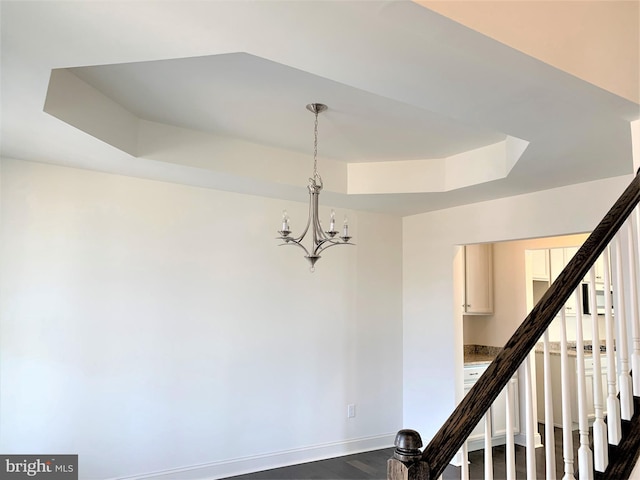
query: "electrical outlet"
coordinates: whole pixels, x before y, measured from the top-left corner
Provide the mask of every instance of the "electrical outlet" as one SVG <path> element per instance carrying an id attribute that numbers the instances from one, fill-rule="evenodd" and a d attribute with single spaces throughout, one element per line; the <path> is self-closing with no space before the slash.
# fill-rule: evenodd
<path id="1" fill-rule="evenodd" d="M 352 418 L 356 416 L 355 409 L 355 404 L 349 404 L 347 407 L 347 416 L 348 418 Z"/>

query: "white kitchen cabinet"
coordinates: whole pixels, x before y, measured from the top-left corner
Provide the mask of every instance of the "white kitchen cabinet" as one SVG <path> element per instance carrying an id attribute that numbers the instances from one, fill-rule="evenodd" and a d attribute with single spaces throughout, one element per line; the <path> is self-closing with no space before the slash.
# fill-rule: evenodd
<path id="1" fill-rule="evenodd" d="M 506 419 L 506 387 L 504 389 L 494 402 L 491 408 L 492 424 L 492 436 L 495 437 L 505 436 L 507 432 Z M 514 412 L 514 420 L 513 433 L 517 433 L 520 431 L 519 420 L 519 413 L 518 377 L 514 376 L 510 381 L 511 391 L 512 412 Z"/>
<path id="2" fill-rule="evenodd" d="M 551 280 L 554 281 L 578 250 L 580 247 L 567 247 L 563 248 L 549 249 L 551 274 Z M 604 283 L 604 263 L 602 257 L 599 257 L 594 264 L 595 265 L 596 283 Z M 590 276 L 588 272 L 582 281 L 590 282 Z"/>
<path id="3" fill-rule="evenodd" d="M 563 248 L 554 248 L 549 250 L 551 274 L 551 282 L 555 281 L 561 272 L 578 250 L 578 247 L 565 247 Z M 575 302 L 572 296 L 565 306 L 565 315 L 576 316 Z"/>
<path id="4" fill-rule="evenodd" d="M 464 395 L 466 396 L 469 391 L 478 379 L 484 372 L 488 366 L 487 364 L 477 365 L 465 366 L 464 371 Z M 485 417 L 483 416 L 482 418 L 470 434 L 467 440 L 470 450 L 482 448 L 485 429 Z"/>
<path id="5" fill-rule="evenodd" d="M 601 255 L 596 261 L 594 265 L 595 269 L 595 278 L 596 284 L 600 284 L 604 283 L 604 262 Z M 590 282 L 590 274 L 589 272 L 585 275 L 584 280 L 586 282 Z M 611 278 L 611 276 L 608 277 Z"/>
<path id="6" fill-rule="evenodd" d="M 493 254 L 492 244 L 477 244 L 473 245 L 468 245 L 464 247 L 465 281 L 463 312 L 467 314 L 487 315 L 493 313 Z"/>
<path id="7" fill-rule="evenodd" d="M 554 354 L 549 356 L 550 362 L 551 386 L 551 395 L 553 414 L 553 422 L 556 427 L 562 428 L 562 403 L 561 388 L 562 382 L 560 360 L 561 358 L 559 354 Z M 541 352 L 536 352 L 536 384 L 537 406 L 537 417 L 539 422 L 545 422 L 545 398 L 544 394 L 545 390 L 544 385 L 544 354 Z"/>
<path id="8" fill-rule="evenodd" d="M 593 368 L 593 356 L 584 357 L 585 369 L 585 378 L 586 400 L 587 416 L 590 422 L 595 419 L 594 394 L 594 376 L 596 373 Z M 578 395 L 577 397 L 577 357 L 571 357 L 569 363 L 572 369 L 576 369 L 576 375 L 572 376 L 570 384 L 571 391 L 572 415 L 572 420 L 575 425 L 579 424 Z M 607 380 L 606 376 L 607 362 L 607 356 L 601 354 L 600 360 L 601 364 L 601 379 L 603 406 L 604 413 L 606 416 Z"/>
<path id="9" fill-rule="evenodd" d="M 577 251 L 579 247 L 566 247 L 562 248 L 554 248 L 550 249 L 550 257 L 551 279 L 554 282 L 558 276 L 564 268 L 573 257 Z"/>
<path id="10" fill-rule="evenodd" d="M 485 429 L 485 418 L 484 415 L 480 421 L 473 430 L 467 439 L 470 445 L 483 444 L 484 435 Z M 473 385 L 473 384 L 469 385 L 465 384 L 464 391 L 465 397 Z M 483 448 L 480 445 L 479 448 Z"/>
<path id="11" fill-rule="evenodd" d="M 553 353 L 550 358 L 552 399 L 554 426 L 562 428 L 562 397 L 561 356 Z M 577 356 L 571 355 L 568 359 L 570 402 L 571 409 L 572 429 L 578 428 L 579 418 L 577 387 Z M 585 382 L 587 417 L 591 423 L 595 418 L 594 397 L 594 390 L 593 385 L 594 381 L 593 356 L 585 356 Z M 536 357 L 538 419 L 543 422 L 544 416 L 543 353 L 537 352 Z M 607 359 L 605 354 L 601 354 L 601 369 L 600 373 L 602 382 L 603 402 L 603 408 L 606 416 L 607 376 Z"/>
<path id="12" fill-rule="evenodd" d="M 492 444 L 497 445 L 504 444 L 506 440 L 506 392 L 503 390 L 491 406 L 490 411 L 492 429 L 491 433 L 492 437 Z M 464 392 L 466 396 L 477 380 L 487 368 L 488 364 L 476 365 L 465 366 L 464 371 Z M 485 420 L 485 415 L 473 430 L 467 440 L 469 451 L 477 450 L 484 448 Z M 517 374 L 509 381 L 512 386 L 512 396 L 514 421 L 514 434 L 520 432 L 519 417 L 518 379 Z"/>
<path id="13" fill-rule="evenodd" d="M 548 281 L 550 278 L 549 251 L 548 249 L 540 249 L 531 251 L 532 265 L 532 280 L 539 281 Z"/>
<path id="14" fill-rule="evenodd" d="M 553 248 L 549 250 L 550 258 L 550 267 L 551 281 L 554 282 L 564 267 L 565 265 L 564 248 Z"/>
<path id="15" fill-rule="evenodd" d="M 595 270 L 596 282 L 599 283 L 604 283 L 604 262 L 602 256 L 596 260 L 595 266 Z M 609 278 L 611 278 L 611 275 L 609 275 Z"/>

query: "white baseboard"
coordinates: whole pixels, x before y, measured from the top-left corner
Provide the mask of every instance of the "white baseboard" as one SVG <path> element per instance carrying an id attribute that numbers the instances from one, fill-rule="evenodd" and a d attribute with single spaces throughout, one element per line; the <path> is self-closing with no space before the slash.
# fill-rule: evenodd
<path id="1" fill-rule="evenodd" d="M 293 449 L 289 450 L 231 459 L 161 471 L 147 473 L 115 478 L 109 480 L 212 480 L 265 470 L 336 457 L 359 453 L 367 451 L 393 447 L 396 433 L 360 438 Z"/>

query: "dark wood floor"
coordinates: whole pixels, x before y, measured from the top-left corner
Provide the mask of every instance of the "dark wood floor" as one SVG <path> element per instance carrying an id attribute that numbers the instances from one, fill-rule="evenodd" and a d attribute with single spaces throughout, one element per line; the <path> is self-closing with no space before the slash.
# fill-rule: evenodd
<path id="1" fill-rule="evenodd" d="M 237 480 L 362 480 L 372 479 L 381 480 L 386 479 L 386 462 L 393 454 L 393 448 L 368 452 L 259 472 L 230 478 Z M 471 479 L 484 479 L 484 472 L 483 449 L 469 453 L 469 473 Z M 505 467 L 505 446 L 495 446 L 493 450 L 494 479 L 498 480 L 506 478 Z M 555 429 L 556 461 L 557 478 L 562 478 L 563 474 L 562 453 L 562 429 Z M 516 472 L 517 478 L 526 478 L 525 447 L 516 446 Z M 544 478 L 544 449 L 539 447 L 536 451 L 536 463 L 538 478 Z M 454 480 L 460 479 L 460 468 L 449 465 L 442 476 L 444 480 Z M 577 454 L 578 438 L 576 430 L 574 434 L 574 457 L 577 465 Z M 540 432 L 544 440 L 544 428 L 541 424 Z"/>

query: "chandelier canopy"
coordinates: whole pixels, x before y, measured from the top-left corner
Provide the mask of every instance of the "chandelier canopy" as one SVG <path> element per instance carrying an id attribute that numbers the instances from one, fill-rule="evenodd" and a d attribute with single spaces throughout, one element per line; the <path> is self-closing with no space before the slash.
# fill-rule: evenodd
<path id="1" fill-rule="evenodd" d="M 314 147 L 313 156 L 314 160 L 313 171 L 313 176 L 309 178 L 309 215 L 306 226 L 300 236 L 292 238 L 287 211 L 283 211 L 282 224 L 282 229 L 277 232 L 281 235 L 277 238 L 285 242 L 280 245 L 295 245 L 303 249 L 310 264 L 310 272 L 315 271 L 315 264 L 320 257 L 320 253 L 331 246 L 348 244 L 353 245 L 350 240 L 347 216 L 345 214 L 342 230 L 342 235 L 338 236 L 338 230 L 336 230 L 335 211 L 331 210 L 329 229 L 324 232 L 318 215 L 319 195 L 323 186 L 322 179 L 317 170 L 318 124 L 318 114 L 327 110 L 327 106 L 320 103 L 307 104 L 306 108 L 315 115 L 314 132 Z M 311 235 L 311 244 L 308 248 L 303 245 L 303 240 L 309 231 Z"/>

